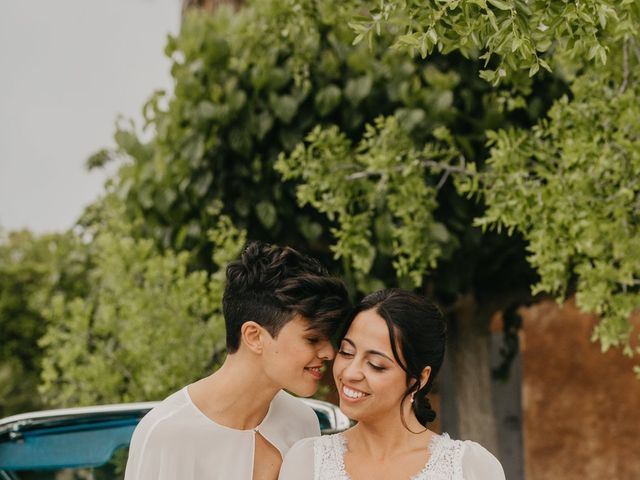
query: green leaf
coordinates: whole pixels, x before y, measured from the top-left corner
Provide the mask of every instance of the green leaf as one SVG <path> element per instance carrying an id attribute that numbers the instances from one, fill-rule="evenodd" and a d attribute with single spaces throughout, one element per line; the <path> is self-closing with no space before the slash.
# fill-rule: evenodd
<path id="1" fill-rule="evenodd" d="M 269 98 L 269 103 L 276 117 L 286 124 L 289 124 L 295 116 L 298 110 L 298 102 L 296 98 L 290 95 L 285 95 L 279 96 L 272 94 Z"/>
<path id="2" fill-rule="evenodd" d="M 365 75 L 358 78 L 349 80 L 346 85 L 344 93 L 346 98 L 354 105 L 357 105 L 370 94 L 373 83 L 372 79 L 369 75 Z"/>
<path id="3" fill-rule="evenodd" d="M 256 135 L 259 140 L 262 140 L 268 132 L 272 129 L 273 123 L 273 117 L 266 111 L 259 113 L 256 119 L 255 124 L 254 130 Z"/>
<path id="4" fill-rule="evenodd" d="M 406 34 L 398 37 L 398 41 L 403 44 L 414 47 L 419 48 L 421 44 L 416 34 Z"/>
<path id="5" fill-rule="evenodd" d="M 319 90 L 315 97 L 314 104 L 320 116 L 326 116 L 335 110 L 340 103 L 342 96 L 341 90 L 336 85 L 329 85 Z"/>
<path id="6" fill-rule="evenodd" d="M 113 156 L 111 151 L 107 149 L 101 149 L 93 154 L 86 160 L 85 165 L 88 170 L 91 170 L 104 167 L 107 163 L 113 159 Z"/>
<path id="7" fill-rule="evenodd" d="M 217 111 L 215 106 L 210 102 L 205 100 L 199 103 L 196 108 L 197 113 L 201 118 L 206 119 L 210 119 L 216 116 Z"/>
<path id="8" fill-rule="evenodd" d="M 509 11 L 514 7 L 505 1 L 499 0 L 486 0 L 488 3 L 501 10 L 505 11 Z"/>
<path id="9" fill-rule="evenodd" d="M 267 201 L 262 201 L 257 204 L 255 208 L 256 214 L 258 218 L 264 227 L 268 229 L 272 228 L 275 224 L 277 220 L 277 212 L 275 206 L 271 202 Z"/>

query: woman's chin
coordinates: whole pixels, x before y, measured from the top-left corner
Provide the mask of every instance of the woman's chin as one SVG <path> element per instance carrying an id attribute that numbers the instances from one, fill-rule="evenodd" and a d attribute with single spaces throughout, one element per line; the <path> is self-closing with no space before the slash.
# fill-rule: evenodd
<path id="1" fill-rule="evenodd" d="M 304 384 L 286 385 L 285 384 L 284 389 L 298 397 L 310 397 L 316 393 L 318 389 L 318 384 L 314 382 L 312 385 L 306 382 Z"/>
<path id="2" fill-rule="evenodd" d="M 341 411 L 350 419 L 358 422 L 362 420 L 363 414 L 358 407 L 352 404 L 344 401 L 345 400 L 340 400 L 339 405 Z"/>

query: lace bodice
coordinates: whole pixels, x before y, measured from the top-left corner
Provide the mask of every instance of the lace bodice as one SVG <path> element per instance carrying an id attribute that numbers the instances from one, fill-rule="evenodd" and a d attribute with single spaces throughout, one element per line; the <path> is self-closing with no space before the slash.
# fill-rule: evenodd
<path id="1" fill-rule="evenodd" d="M 464 447 L 464 442 L 450 439 L 446 433 L 442 435 L 434 435 L 429 448 L 429 459 L 423 470 L 411 478 L 411 480 L 464 480 L 462 472 L 462 455 Z M 342 433 L 318 438 L 314 443 L 314 480 L 350 480 L 344 465 L 344 456 L 346 452 L 346 438 Z"/>
<path id="2" fill-rule="evenodd" d="M 446 434 L 434 435 L 429 446 L 429 458 L 423 469 L 408 480 L 505 480 L 504 473 L 500 464 L 494 456 L 476 442 L 453 440 Z M 279 480 L 351 480 L 345 468 L 344 459 L 347 448 L 347 438 L 341 433 L 332 435 L 301 440 L 291 449 L 285 458 Z"/>

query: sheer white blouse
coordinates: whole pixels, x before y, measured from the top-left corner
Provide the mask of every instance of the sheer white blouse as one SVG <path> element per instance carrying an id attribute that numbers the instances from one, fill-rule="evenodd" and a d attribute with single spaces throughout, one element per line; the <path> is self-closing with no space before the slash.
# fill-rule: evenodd
<path id="1" fill-rule="evenodd" d="M 474 442 L 453 440 L 446 434 L 434 436 L 429 447 L 429 458 L 423 469 L 408 480 L 505 480 L 504 470 L 498 460 L 482 446 Z M 347 449 L 347 440 L 343 433 L 332 435 L 305 439 L 298 442 L 291 448 L 284 460 L 280 473 L 279 480 L 351 480 L 345 469 L 344 456 Z"/>
<path id="2" fill-rule="evenodd" d="M 142 419 L 133 434 L 124 480 L 248 480 L 252 478 L 255 441 L 255 433 L 258 432 L 278 450 L 283 458 L 293 444 L 300 439 L 320 435 L 318 419 L 313 410 L 298 399 L 281 390 L 274 398 L 264 419 L 255 429 L 239 430 L 220 425 L 210 419 L 194 405 L 186 387 L 167 398 Z"/>

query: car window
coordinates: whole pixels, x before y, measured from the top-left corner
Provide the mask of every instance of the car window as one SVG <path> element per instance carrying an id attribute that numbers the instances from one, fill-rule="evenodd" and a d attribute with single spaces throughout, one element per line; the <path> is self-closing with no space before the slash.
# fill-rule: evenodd
<path id="1" fill-rule="evenodd" d="M 318 418 L 321 431 L 328 430 L 335 428 L 332 424 L 331 419 L 328 413 L 328 412 L 323 411 L 318 409 L 314 409 L 315 414 Z"/>
<path id="2" fill-rule="evenodd" d="M 124 474 L 128 453 L 128 448 L 122 448 L 117 450 L 109 461 L 101 466 L 93 467 L 71 468 L 66 468 L 51 470 L 33 470 L 8 472 L 11 476 L 7 477 L 17 480 L 120 480 L 124 479 Z"/>

